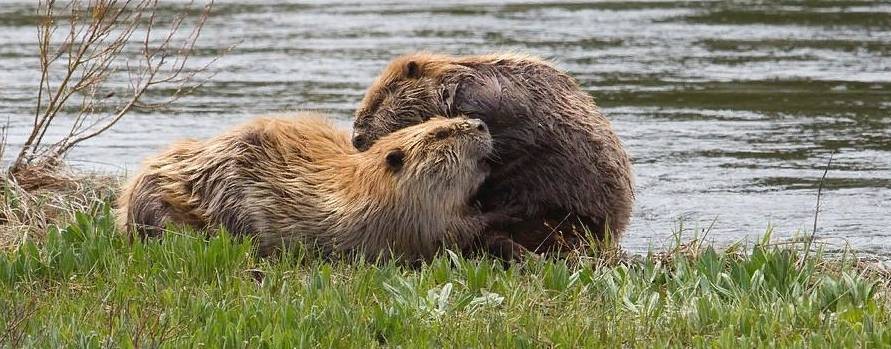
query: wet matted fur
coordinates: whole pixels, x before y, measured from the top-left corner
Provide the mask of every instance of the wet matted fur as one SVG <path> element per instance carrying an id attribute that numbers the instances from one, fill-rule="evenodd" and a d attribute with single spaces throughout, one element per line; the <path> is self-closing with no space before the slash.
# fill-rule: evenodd
<path id="1" fill-rule="evenodd" d="M 413 261 L 430 258 L 443 245 L 465 246 L 490 225 L 510 218 L 496 213 L 483 213 L 467 204 L 487 175 L 486 157 L 492 150 L 491 138 L 484 123 L 478 120 L 436 118 L 382 138 L 366 152 L 359 153 L 350 144 L 348 134 L 333 127 L 319 115 L 302 115 L 298 118 L 259 118 L 206 141 L 185 141 L 146 161 L 142 170 L 125 187 L 118 201 L 120 226 L 143 235 L 161 235 L 166 224 L 188 225 L 201 229 L 224 227 L 233 234 L 254 236 L 261 254 L 268 254 L 277 248 L 296 242 L 311 244 L 331 253 L 362 253 L 370 259 L 395 257 Z"/>
<path id="2" fill-rule="evenodd" d="M 396 58 L 383 71 L 369 89 L 356 112 L 353 143 L 358 149 L 367 149 L 387 134 L 425 121 L 427 115 L 467 115 L 480 118 L 488 124 L 494 138 L 496 155 L 492 164 L 492 172 L 482 187 L 478 197 L 486 211 L 509 205 L 518 205 L 527 219 L 506 229 L 512 238 L 527 248 L 538 251 L 561 247 L 577 248 L 583 245 L 578 236 L 586 226 L 598 238 L 616 244 L 628 226 L 634 201 L 633 171 L 629 156 L 608 120 L 603 116 L 590 95 L 582 91 L 575 80 L 546 61 L 530 56 L 507 54 L 472 56 L 453 56 L 425 53 L 415 53 Z M 488 233 L 498 239 L 501 231 Z M 489 245 L 496 251 L 502 247 Z"/>

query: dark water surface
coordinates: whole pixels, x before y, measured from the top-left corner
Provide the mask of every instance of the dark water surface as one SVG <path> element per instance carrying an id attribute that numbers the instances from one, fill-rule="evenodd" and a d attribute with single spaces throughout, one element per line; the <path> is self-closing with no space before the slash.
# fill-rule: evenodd
<path id="1" fill-rule="evenodd" d="M 352 112 L 366 88 L 390 57 L 417 49 L 462 54 L 508 51 L 526 52 L 552 59 L 569 72 L 595 97 L 634 156 L 638 185 L 638 201 L 632 227 L 622 244 L 633 252 L 664 245 L 681 219 L 687 228 L 704 228 L 715 222 L 708 238 L 720 244 L 758 236 L 772 225 L 778 238 L 811 230 L 818 184 L 831 152 L 836 154 L 825 183 L 818 236 L 840 247 L 847 242 L 860 249 L 885 255 L 891 243 L 891 3 L 876 1 L 773 2 L 769 5 L 731 5 L 708 2 L 511 3 L 472 1 L 426 4 L 406 2 L 361 2 L 307 3 L 272 1 L 219 2 L 201 40 L 203 59 L 236 42 L 238 47 L 214 66 L 216 77 L 199 93 L 178 103 L 171 112 L 133 113 L 106 135 L 85 143 L 69 157 L 77 165 L 116 171 L 132 171 L 143 157 L 182 137 L 207 137 L 252 115 L 301 109 L 331 112 L 348 128 Z M 38 76 L 33 1 L 15 2 L 0 2 L 0 117 L 11 119 L 12 147 L 21 143 L 32 119 Z"/>

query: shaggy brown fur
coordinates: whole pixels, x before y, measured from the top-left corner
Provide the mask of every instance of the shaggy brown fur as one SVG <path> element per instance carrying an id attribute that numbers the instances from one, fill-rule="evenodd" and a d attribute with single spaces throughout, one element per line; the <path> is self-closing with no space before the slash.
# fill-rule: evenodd
<path id="1" fill-rule="evenodd" d="M 590 96 L 580 89 L 576 81 L 547 62 L 533 57 L 509 54 L 457 57 L 424 53 L 416 53 L 397 58 L 383 71 L 367 92 L 356 113 L 353 143 L 359 149 L 367 149 L 387 134 L 424 121 L 427 115 L 467 115 L 480 118 L 489 126 L 494 137 L 496 154 L 491 173 L 478 195 L 485 211 L 513 204 L 523 207 L 526 221 L 507 228 L 513 239 L 527 248 L 538 251 L 558 247 L 579 248 L 584 240 L 577 238 L 585 225 L 599 238 L 616 244 L 628 225 L 634 200 L 632 167 L 629 157 L 607 119 L 601 113 Z M 503 255 L 523 252 L 496 232 L 489 232 L 491 252 Z"/>
<path id="2" fill-rule="evenodd" d="M 182 224 L 204 229 L 222 226 L 234 234 L 255 236 L 261 254 L 268 254 L 279 247 L 297 242 L 312 244 L 327 252 L 363 253 L 367 258 L 396 257 L 409 261 L 428 259 L 444 244 L 464 247 L 490 225 L 511 219 L 494 211 L 483 214 L 467 204 L 488 172 L 484 159 L 492 150 L 491 138 L 484 123 L 478 120 L 434 118 L 425 123 L 399 131 L 381 139 L 366 152 L 359 153 L 350 145 L 348 135 L 318 117 L 298 119 L 260 118 L 204 142 L 188 141 L 176 145 L 159 156 L 147 160 L 145 167 L 125 188 L 119 199 L 119 224 L 145 235 L 159 235 L 166 224 Z"/>

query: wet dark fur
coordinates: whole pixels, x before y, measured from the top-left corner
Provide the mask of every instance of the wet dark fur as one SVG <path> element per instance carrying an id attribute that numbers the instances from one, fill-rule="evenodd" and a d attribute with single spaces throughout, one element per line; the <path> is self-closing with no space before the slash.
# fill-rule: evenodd
<path id="1" fill-rule="evenodd" d="M 478 195 L 485 211 L 513 204 L 524 208 L 526 220 L 506 229 L 513 240 L 528 249 L 540 252 L 549 249 L 574 249 L 584 246 L 581 236 L 586 226 L 596 238 L 616 244 L 628 226 L 634 199 L 632 166 L 629 157 L 607 119 L 601 113 L 590 96 L 580 89 L 575 80 L 546 62 L 533 57 L 506 54 L 458 57 L 420 53 L 397 58 L 384 70 L 367 92 L 356 113 L 353 143 L 358 149 L 365 149 L 382 136 L 407 126 L 423 122 L 425 115 L 451 115 L 465 114 L 485 120 L 494 136 L 496 154 L 491 173 Z M 502 232 L 492 231 L 493 250 L 511 249 L 510 242 L 498 237 Z M 523 251 L 513 248 L 513 254 Z"/>

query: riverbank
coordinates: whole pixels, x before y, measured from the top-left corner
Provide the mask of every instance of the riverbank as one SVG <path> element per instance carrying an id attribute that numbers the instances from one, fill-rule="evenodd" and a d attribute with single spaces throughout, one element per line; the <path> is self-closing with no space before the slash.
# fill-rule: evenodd
<path id="1" fill-rule="evenodd" d="M 676 244 L 661 252 L 635 258 L 612 252 L 568 262 L 555 260 L 532 261 L 507 267 L 492 259 L 468 259 L 446 252 L 428 265 L 413 269 L 391 264 L 380 266 L 359 261 L 330 262 L 299 250 L 272 261 L 253 257 L 250 243 L 219 235 L 207 239 L 188 233 L 170 235 L 162 241 L 131 242 L 113 228 L 113 215 L 106 203 L 114 186 L 98 186 L 84 192 L 86 185 L 72 190 L 70 199 L 37 194 L 25 199 L 6 189 L 5 232 L 26 228 L 30 235 L 18 238 L 0 254 L 0 341 L 9 346 L 118 346 L 141 345 L 230 347 L 270 345 L 292 347 L 312 344 L 340 347 L 398 346 L 494 347 L 690 346 L 749 347 L 753 346 L 860 347 L 891 345 L 891 275 L 878 264 L 869 263 L 851 255 L 829 258 L 818 252 L 804 254 L 801 244 L 770 244 L 768 235 L 756 245 L 737 244 L 720 252 L 697 241 Z M 24 226 L 9 227 L 16 200 L 33 200 L 56 212 L 44 214 L 42 233 Z"/>
<path id="2" fill-rule="evenodd" d="M 137 170 L 141 161 L 180 139 L 206 139 L 254 116 L 303 111 L 331 113 L 337 125 L 348 130 L 366 90 L 391 58 L 421 49 L 450 54 L 484 54 L 502 51 L 526 53 L 552 60 L 593 96 L 633 156 L 638 193 L 634 220 L 622 244 L 631 251 L 645 252 L 651 242 L 668 241 L 679 217 L 690 227 L 703 228 L 718 219 L 708 237 L 723 246 L 772 226 L 778 240 L 812 227 L 816 193 L 831 153 L 836 155 L 825 182 L 817 239 L 843 239 L 856 249 L 876 253 L 889 252 L 887 212 L 891 212 L 891 83 L 891 7 L 883 1 L 785 1 L 751 2 L 699 1 L 496 1 L 466 0 L 451 2 L 390 1 L 386 2 L 253 0 L 248 4 L 218 0 L 199 40 L 200 49 L 189 52 L 196 64 L 211 61 L 221 52 L 229 52 L 207 70 L 215 76 L 192 95 L 163 110 L 134 110 L 107 132 L 72 149 L 65 161 L 80 168 L 120 173 Z M 8 158 L 15 155 L 33 128 L 39 71 L 36 0 L 0 0 L 0 114 L 10 116 Z M 67 110 L 58 128 L 45 134 L 48 142 L 68 134 Z M 159 2 L 161 12 L 167 16 L 185 8 L 181 1 Z M 120 96 L 130 89 L 125 79 L 108 86 Z M 123 52 L 131 63 L 143 58 L 137 47 Z M 165 88 L 149 94 L 153 99 L 173 91 Z"/>

